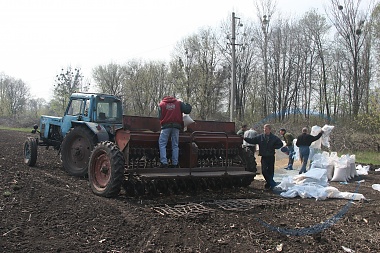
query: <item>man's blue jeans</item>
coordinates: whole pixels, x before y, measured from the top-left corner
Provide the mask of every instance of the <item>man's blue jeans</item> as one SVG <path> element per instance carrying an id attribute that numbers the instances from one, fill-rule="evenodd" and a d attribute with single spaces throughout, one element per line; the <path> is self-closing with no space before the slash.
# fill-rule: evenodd
<path id="1" fill-rule="evenodd" d="M 276 183 L 273 178 L 274 176 L 274 170 L 275 160 L 275 156 L 262 156 L 261 159 L 262 176 L 263 174 L 265 181 L 266 179 L 266 188 L 271 188 L 273 189 L 276 185 Z"/>
<path id="2" fill-rule="evenodd" d="M 310 147 L 308 146 L 300 146 L 299 149 L 300 154 L 300 158 L 302 162 L 302 166 L 300 172 L 301 173 L 306 173 L 306 168 L 309 157 L 310 151 Z"/>
<path id="3" fill-rule="evenodd" d="M 166 152 L 166 148 L 169 138 L 170 136 L 171 138 L 172 154 L 172 162 L 171 160 L 172 165 L 178 165 L 179 147 L 178 148 L 179 138 L 179 134 L 180 130 L 176 128 L 164 128 L 166 129 L 161 129 L 161 134 L 160 132 L 159 140 L 160 162 L 163 164 L 168 164 L 168 162 Z"/>
<path id="4" fill-rule="evenodd" d="M 294 157 L 294 147 L 292 146 L 287 146 L 289 154 L 289 159 L 287 169 L 291 170 L 293 169 Z"/>

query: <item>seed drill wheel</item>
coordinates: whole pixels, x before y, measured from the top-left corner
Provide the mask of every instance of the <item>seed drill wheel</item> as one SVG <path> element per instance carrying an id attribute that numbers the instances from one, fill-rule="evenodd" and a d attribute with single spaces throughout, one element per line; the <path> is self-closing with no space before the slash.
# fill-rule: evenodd
<path id="1" fill-rule="evenodd" d="M 24 151 L 23 149 L 24 155 L 24 163 L 31 167 L 32 167 L 36 164 L 37 158 L 37 143 L 36 139 L 32 137 L 28 137 L 26 141 L 24 143 Z"/>
<path id="2" fill-rule="evenodd" d="M 123 182 L 124 176 L 124 172 L 125 162 L 123 154 L 115 144 L 111 142 L 102 142 L 97 145 L 94 149 L 91 155 L 89 162 L 89 166 L 88 171 L 89 181 L 92 191 L 97 195 L 105 197 L 113 197 L 118 195 L 120 191 Z"/>
<path id="3" fill-rule="evenodd" d="M 88 165 L 89 158 L 94 147 L 97 141 L 96 135 L 90 130 L 84 126 L 78 126 L 73 128 L 68 132 L 63 141 L 61 147 L 61 158 L 63 165 L 65 169 L 70 175 L 82 177 L 87 175 Z"/>

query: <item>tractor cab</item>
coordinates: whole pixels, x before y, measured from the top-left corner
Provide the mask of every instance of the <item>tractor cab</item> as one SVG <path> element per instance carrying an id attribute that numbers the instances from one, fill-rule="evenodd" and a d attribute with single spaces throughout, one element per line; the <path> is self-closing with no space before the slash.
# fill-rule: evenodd
<path id="1" fill-rule="evenodd" d="M 100 124 L 107 128 L 113 125 L 122 125 L 122 104 L 121 100 L 117 97 L 111 95 L 101 94 L 79 93 L 75 93 L 71 95 L 70 100 L 65 112 L 62 122 L 61 130 L 63 137 L 73 126 L 73 124 L 81 122 L 92 122 Z"/>

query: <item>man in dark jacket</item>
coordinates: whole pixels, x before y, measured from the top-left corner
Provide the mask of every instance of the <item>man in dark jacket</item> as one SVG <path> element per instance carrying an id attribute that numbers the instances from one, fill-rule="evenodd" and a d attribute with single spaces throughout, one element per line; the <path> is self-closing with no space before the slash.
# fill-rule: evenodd
<path id="1" fill-rule="evenodd" d="M 272 189 L 277 185 L 273 178 L 274 177 L 275 155 L 275 149 L 282 148 L 283 144 L 280 138 L 271 133 L 271 125 L 267 124 L 264 127 L 264 133 L 257 136 L 253 138 L 243 138 L 247 143 L 254 144 L 259 144 L 259 156 L 261 156 L 261 163 L 262 173 L 266 181 L 265 189 Z"/>
<path id="2" fill-rule="evenodd" d="M 307 165 L 310 152 L 310 145 L 321 137 L 323 133 L 323 131 L 322 131 L 316 136 L 311 135 L 306 132 L 308 132 L 308 128 L 304 127 L 302 130 L 302 134 L 297 137 L 296 145 L 299 147 L 300 158 L 302 163 L 302 166 L 300 171 L 299 174 L 306 173 L 306 167 Z"/>
<path id="3" fill-rule="evenodd" d="M 172 155 L 171 163 L 171 167 L 175 168 L 179 166 L 178 164 L 179 150 L 179 133 L 183 126 L 183 118 L 182 113 L 189 114 L 192 108 L 189 104 L 183 102 L 171 96 L 167 96 L 160 102 L 158 110 L 161 127 L 161 130 L 159 138 L 160 162 L 160 168 L 168 168 L 168 162 L 166 154 L 166 147 L 170 136 L 171 137 Z"/>

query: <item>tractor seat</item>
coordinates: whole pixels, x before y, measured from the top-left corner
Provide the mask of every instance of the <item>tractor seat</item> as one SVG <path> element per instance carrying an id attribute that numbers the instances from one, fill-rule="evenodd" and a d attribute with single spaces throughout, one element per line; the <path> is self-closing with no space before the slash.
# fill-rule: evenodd
<path id="1" fill-rule="evenodd" d="M 106 116 L 104 112 L 100 112 L 99 114 L 99 118 L 98 116 L 99 120 L 105 120 L 106 118 Z"/>

